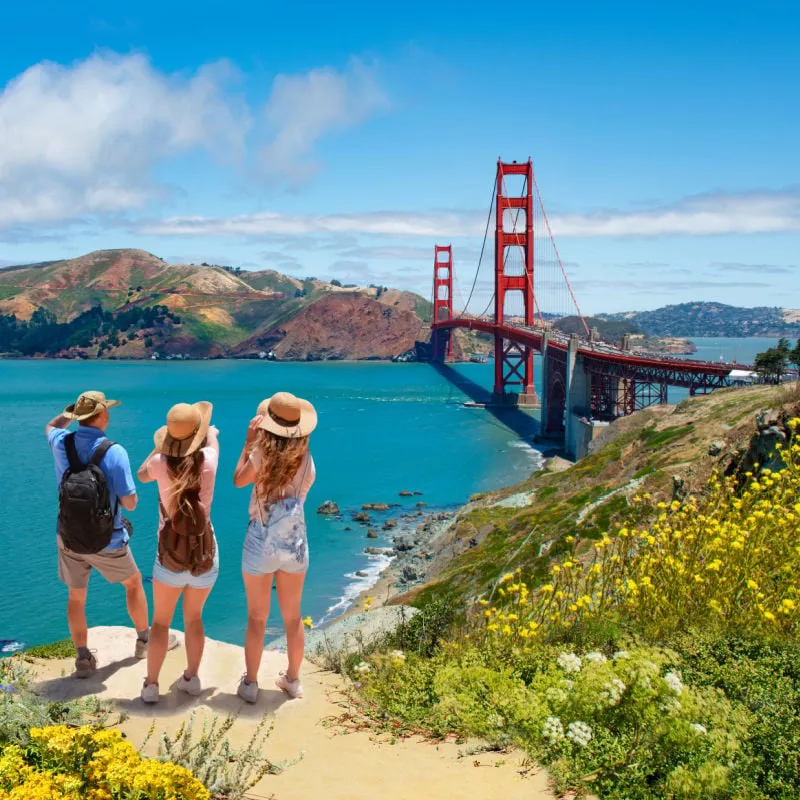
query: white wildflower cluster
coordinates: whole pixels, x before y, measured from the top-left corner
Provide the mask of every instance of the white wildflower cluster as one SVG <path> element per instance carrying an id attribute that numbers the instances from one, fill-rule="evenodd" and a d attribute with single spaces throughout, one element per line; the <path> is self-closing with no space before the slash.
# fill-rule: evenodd
<path id="1" fill-rule="evenodd" d="M 697 733 L 702 735 L 707 734 L 707 728 L 699 723 L 691 723 L 690 726 Z"/>
<path id="2" fill-rule="evenodd" d="M 579 721 L 569 723 L 566 737 L 579 746 L 584 747 L 592 740 L 592 732 L 590 727 L 586 723 Z"/>
<path id="3" fill-rule="evenodd" d="M 399 661 L 405 661 L 406 657 L 405 653 L 401 650 L 392 650 L 389 655 L 393 659 Z"/>
<path id="4" fill-rule="evenodd" d="M 629 660 L 630 656 L 627 650 L 619 650 L 614 653 L 612 657 L 614 661 L 621 660 Z"/>
<path id="5" fill-rule="evenodd" d="M 619 704 L 626 689 L 625 683 L 619 679 L 616 678 L 605 684 L 605 690 L 602 694 L 606 697 L 609 706 L 615 707 Z"/>
<path id="6" fill-rule="evenodd" d="M 552 745 L 564 738 L 564 728 L 559 718 L 550 716 L 546 720 L 542 732 L 543 737 L 548 743 Z"/>
<path id="7" fill-rule="evenodd" d="M 368 673 L 372 670 L 371 665 L 364 661 L 362 661 L 355 666 L 355 671 L 364 674 Z"/>
<path id="8" fill-rule="evenodd" d="M 680 675 L 672 671 L 665 674 L 664 679 L 668 686 L 677 696 L 681 695 L 683 688 L 683 684 Z"/>
<path id="9" fill-rule="evenodd" d="M 584 655 L 584 661 L 590 661 L 596 663 L 603 664 L 607 662 L 606 656 L 602 653 L 597 651 L 593 651 Z"/>
<path id="10" fill-rule="evenodd" d="M 505 726 L 505 721 L 504 717 L 499 714 L 494 713 L 490 715 L 487 720 L 490 725 L 495 728 L 500 729 Z"/>
<path id="11" fill-rule="evenodd" d="M 564 688 L 566 692 L 571 692 L 574 687 L 574 681 L 569 679 L 564 678 L 566 679 L 562 679 L 561 684 Z"/>
<path id="12" fill-rule="evenodd" d="M 579 673 L 582 667 L 582 661 L 580 657 L 573 653 L 563 653 L 558 656 L 557 661 L 558 666 L 568 674 Z"/>

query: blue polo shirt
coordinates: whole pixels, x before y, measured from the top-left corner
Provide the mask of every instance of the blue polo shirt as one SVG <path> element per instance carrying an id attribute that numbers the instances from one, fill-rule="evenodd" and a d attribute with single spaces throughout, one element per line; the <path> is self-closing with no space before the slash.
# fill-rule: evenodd
<path id="1" fill-rule="evenodd" d="M 107 451 L 99 466 L 106 477 L 112 509 L 116 506 L 118 498 L 128 496 L 137 493 L 127 452 L 121 445 L 116 444 Z M 83 463 L 88 463 L 98 444 L 106 438 L 105 433 L 93 427 L 80 426 L 75 433 L 75 443 L 78 456 Z M 65 438 L 71 431 L 63 429 L 53 429 L 48 435 L 48 440 L 54 459 L 58 486 L 60 486 L 62 477 L 69 464 L 64 442 Z M 129 536 L 122 523 L 122 507 L 118 506 L 116 515 L 114 529 L 109 545 L 103 552 L 120 549 L 128 542 Z"/>

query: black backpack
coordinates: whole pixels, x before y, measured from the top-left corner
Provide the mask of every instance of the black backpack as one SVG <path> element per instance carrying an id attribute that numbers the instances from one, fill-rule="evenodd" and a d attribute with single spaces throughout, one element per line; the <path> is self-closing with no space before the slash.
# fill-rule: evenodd
<path id="1" fill-rule="evenodd" d="M 98 553 L 109 545 L 113 533 L 116 510 L 111 508 L 107 478 L 99 466 L 106 453 L 115 443 L 106 439 L 97 446 L 88 464 L 83 464 L 78 457 L 74 433 L 65 437 L 64 444 L 69 464 L 62 477 L 59 492 L 59 507 L 58 530 L 65 548 L 80 554 L 91 554 Z"/>

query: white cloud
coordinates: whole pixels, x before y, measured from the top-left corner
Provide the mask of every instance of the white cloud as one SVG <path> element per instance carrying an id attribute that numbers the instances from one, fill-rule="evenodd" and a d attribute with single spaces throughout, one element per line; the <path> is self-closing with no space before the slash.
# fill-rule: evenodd
<path id="1" fill-rule="evenodd" d="M 607 237 L 634 238 L 676 235 L 689 236 L 771 233 L 800 231 L 800 191 L 788 189 L 770 192 L 762 190 L 738 194 L 716 193 L 684 198 L 673 204 L 643 211 L 615 211 L 552 215 L 551 224 L 555 238 L 578 238 Z M 257 237 L 332 234 L 357 234 L 400 238 L 421 237 L 444 241 L 462 238 L 483 238 L 486 211 L 376 211 L 320 215 L 284 214 L 274 210 L 231 217 L 173 217 L 141 224 L 141 232 L 157 235 L 196 236 L 242 236 Z M 656 266 L 657 262 L 640 262 L 629 266 Z"/>
<path id="2" fill-rule="evenodd" d="M 0 95 L 0 224 L 6 227 L 67 219 L 85 215 L 113 213 L 141 207 L 164 190 L 151 184 L 152 168 L 161 160 L 199 147 L 221 153 L 242 153 L 248 115 L 223 95 L 232 70 L 222 63 L 205 66 L 192 75 L 165 75 L 156 71 L 142 55 L 98 54 L 68 67 L 45 61 L 32 67 L 7 84 Z"/>
<path id="3" fill-rule="evenodd" d="M 314 147 L 322 136 L 329 132 L 353 127 L 373 114 L 387 107 L 387 99 L 379 86 L 375 70 L 354 58 L 345 71 L 338 72 L 330 68 L 321 68 L 297 75 L 279 75 L 275 80 L 265 114 L 275 138 L 261 152 L 261 162 L 266 171 L 296 183 L 307 179 L 318 171 L 319 165 L 312 157 Z"/>
<path id="4" fill-rule="evenodd" d="M 256 138 L 263 145 L 259 157 L 268 173 L 295 182 L 318 170 L 313 150 L 326 134 L 356 125 L 387 104 L 373 69 L 354 59 L 341 73 L 327 67 L 296 75 L 276 77 L 267 107 L 257 114 L 228 89 L 236 72 L 225 61 L 203 66 L 193 73 L 168 75 L 155 69 L 144 56 L 101 53 L 67 66 L 45 61 L 33 66 L 0 88 L 0 229 L 5 229 L 4 239 L 22 237 L 21 227 L 83 218 L 110 217 L 165 199 L 172 190 L 153 181 L 154 168 L 161 162 L 199 149 L 236 165 L 248 162 L 248 147 Z"/>
<path id="5" fill-rule="evenodd" d="M 344 233 L 398 237 L 462 237 L 475 235 L 477 214 L 455 212 L 371 212 L 319 215 L 284 214 L 279 212 L 268 211 L 223 218 L 213 218 L 198 216 L 179 216 L 143 223 L 139 230 L 142 234 L 178 236 L 231 236 L 268 237 L 275 235 L 338 234 Z"/>
<path id="6" fill-rule="evenodd" d="M 621 237 L 696 236 L 732 234 L 749 234 L 800 231 L 800 191 L 795 189 L 772 191 L 764 190 L 736 193 L 710 193 L 690 196 L 668 205 L 630 212 L 618 211 L 602 211 L 586 214 L 564 214 L 553 216 L 552 223 L 554 235 L 560 237 Z"/>

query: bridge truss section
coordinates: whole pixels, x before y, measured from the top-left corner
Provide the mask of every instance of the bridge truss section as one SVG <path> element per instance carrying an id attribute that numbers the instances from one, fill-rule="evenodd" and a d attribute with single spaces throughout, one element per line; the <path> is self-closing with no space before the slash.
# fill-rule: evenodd
<path id="1" fill-rule="evenodd" d="M 597 419 L 613 419 L 653 405 L 668 403 L 668 385 L 688 388 L 691 396 L 709 393 L 715 389 L 728 386 L 730 382 L 725 371 L 703 371 L 689 367 L 677 361 L 673 364 L 661 362 L 648 365 L 594 358 L 584 354 L 584 367 L 590 379 L 590 403 L 592 416 Z"/>

